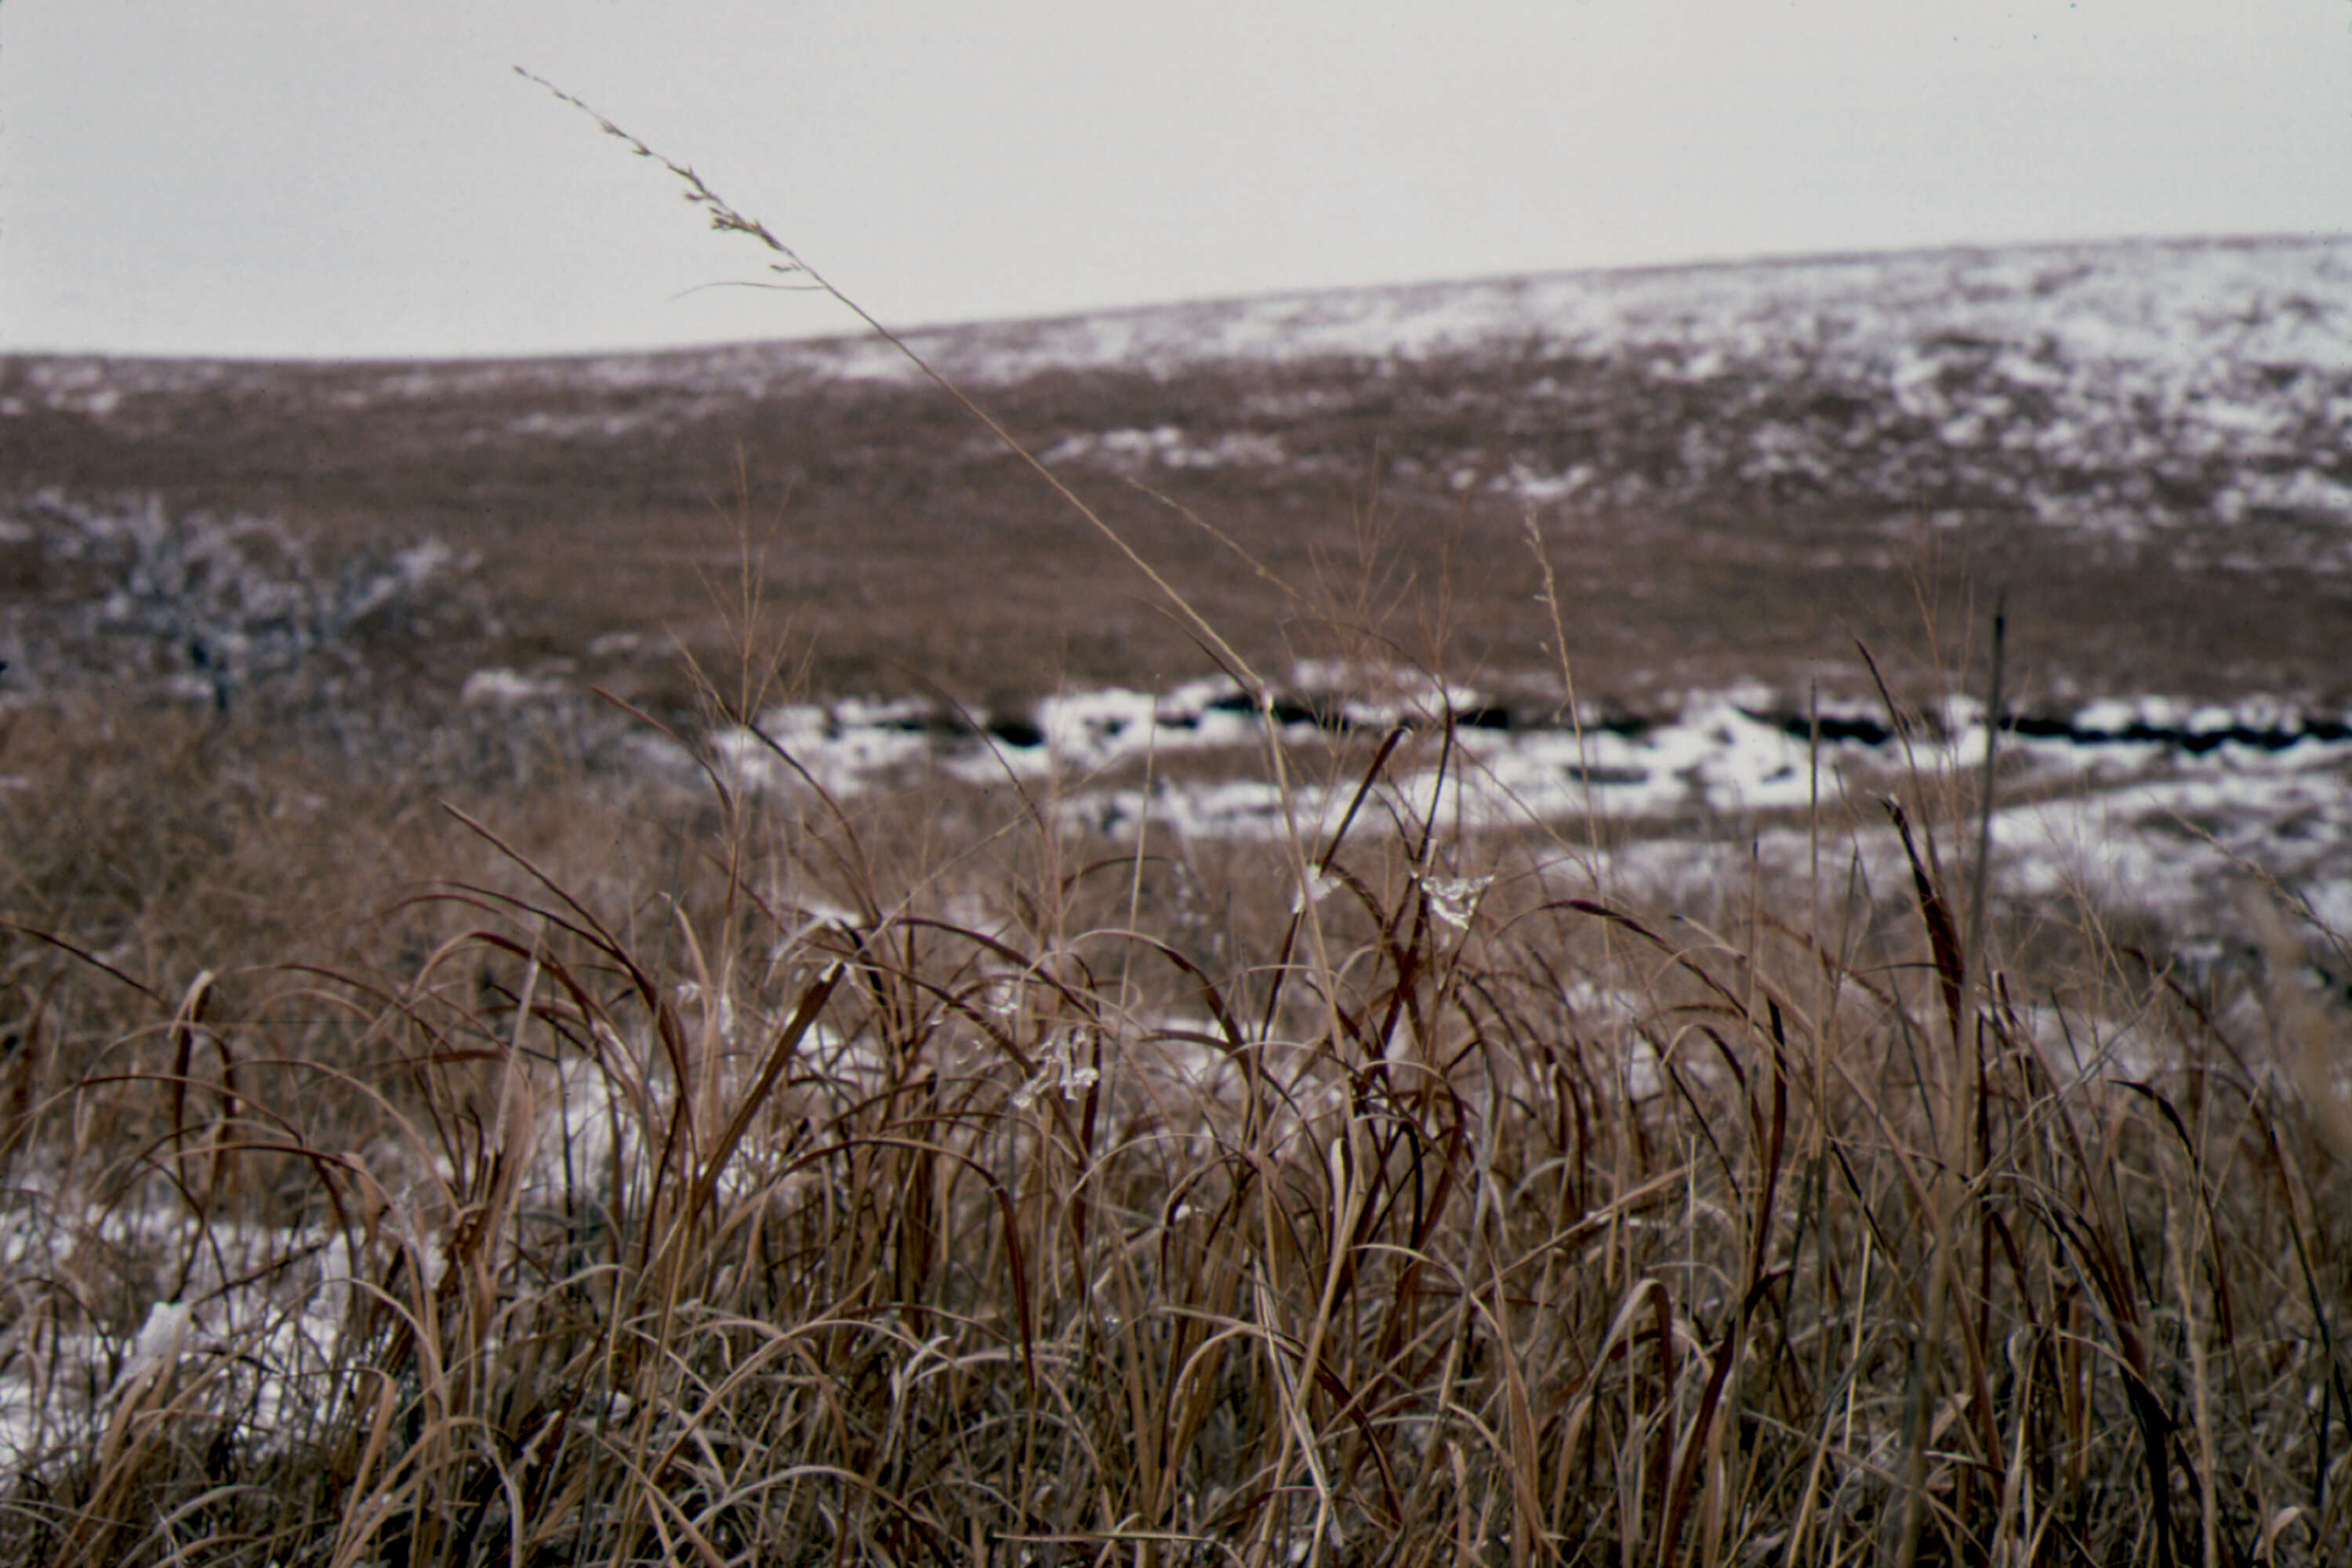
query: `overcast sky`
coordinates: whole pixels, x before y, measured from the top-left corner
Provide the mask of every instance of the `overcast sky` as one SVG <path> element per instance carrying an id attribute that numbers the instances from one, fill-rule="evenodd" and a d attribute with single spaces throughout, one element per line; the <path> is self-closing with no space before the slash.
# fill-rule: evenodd
<path id="1" fill-rule="evenodd" d="M 539 71 L 700 173 L 885 320 L 906 325 L 1298 288 L 1926 244 L 2155 235 L 2352 231 L 2352 5 L 2329 0 L 9 0 L 0 6 L 0 350 L 324 356 L 527 353 L 847 331 L 839 309 L 808 297 L 696 286 L 761 276 L 753 248 L 704 230 L 666 176 L 509 69 Z"/>

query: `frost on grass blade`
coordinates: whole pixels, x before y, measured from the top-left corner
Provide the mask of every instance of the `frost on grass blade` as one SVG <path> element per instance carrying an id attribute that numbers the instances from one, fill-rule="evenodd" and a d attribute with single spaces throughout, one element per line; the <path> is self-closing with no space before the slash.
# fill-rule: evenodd
<path id="1" fill-rule="evenodd" d="M 1491 876 L 1478 877 L 1424 878 L 1422 886 L 1433 916 L 1442 922 L 1460 931 L 1467 931 L 1476 909 L 1495 878 Z"/>
<path id="2" fill-rule="evenodd" d="M 1342 884 L 1326 867 L 1318 863 L 1308 867 L 1298 890 L 1291 900 L 1291 913 L 1297 916 L 1312 905 L 1318 904 Z"/>
<path id="3" fill-rule="evenodd" d="M 177 1363 L 185 1342 L 192 1315 L 189 1304 L 174 1299 L 153 1303 L 109 1396 L 115 1397 L 128 1395 Z"/>

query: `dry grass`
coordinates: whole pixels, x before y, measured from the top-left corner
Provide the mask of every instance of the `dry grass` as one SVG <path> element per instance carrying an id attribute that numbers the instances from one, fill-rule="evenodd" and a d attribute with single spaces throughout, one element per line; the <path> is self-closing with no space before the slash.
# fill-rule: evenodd
<path id="1" fill-rule="evenodd" d="M 1046 374 L 985 390 L 982 401 L 1032 451 L 1080 437 L 1176 426 L 1207 441 L 1235 431 L 1280 444 L 1282 462 L 1204 469 L 1074 458 L 1053 468 L 1259 668 L 1315 650 L 1327 630 L 1274 583 L 1308 592 L 1325 572 L 1353 586 L 1363 521 L 1384 526 L 1383 579 L 1425 605 L 1451 596 L 1456 659 L 1515 674 L 1542 663 L 1549 629 L 1518 500 L 1450 488 L 1449 474 L 1591 466 L 1601 477 L 1573 505 L 1545 505 L 1545 531 L 1585 697 L 1634 703 L 1741 680 L 1867 695 L 1851 634 L 1893 650 L 1916 636 L 1915 580 L 2011 584 L 2021 664 L 2052 704 L 2152 692 L 2229 700 L 2254 692 L 2341 709 L 2352 607 L 2332 558 L 2339 524 L 2262 519 L 2126 540 L 2041 521 L 2018 504 L 1937 482 L 1934 432 L 1892 431 L 1854 450 L 1856 463 L 1919 462 L 1920 481 L 1886 495 L 1832 478 L 1811 490 L 1681 476 L 1684 431 L 1801 423 L 1818 389 L 1739 375 L 1710 390 L 1658 384 L 1641 354 L 1596 361 L 1563 354 L 1365 363 L 1339 359 Z M 739 564 L 731 514 L 745 500 L 775 635 L 789 626 L 821 690 L 898 696 L 940 685 L 968 703 L 1101 683 L 1145 686 L 1203 671 L 1195 641 L 1123 559 L 931 387 L 795 380 L 788 344 L 736 375 L 723 353 L 627 362 L 609 379 L 590 366 L 237 364 L 217 384 L 143 388 L 144 364 L 100 366 L 121 400 L 107 417 L 51 406 L 26 384 L 34 367 L 0 360 L 0 393 L 26 403 L 0 449 L 0 494 L 160 495 L 170 509 L 264 513 L 337 547 L 437 537 L 499 586 L 499 626 L 444 638 L 415 670 L 420 701 L 445 700 L 472 668 L 572 659 L 584 678 L 682 713 L 692 700 L 668 648 L 675 634 L 709 662 L 726 658 L 707 588 Z M 1216 524 L 1269 567 L 1263 580 L 1132 479 Z M 11 599 L 37 564 L 0 530 L 0 592 Z M 1425 654 L 1412 619 L 1366 627 Z M 594 652 L 605 637 L 637 634 L 645 658 Z M 1614 478 L 1647 487 L 1607 499 Z"/>
<path id="2" fill-rule="evenodd" d="M 841 803 L 815 789 L 746 795 L 717 758 L 691 800 L 561 752 L 499 746 L 478 720 L 415 778 L 390 777 L 341 731 L 67 702 L 0 719 L 5 1189 L 0 1384 L 15 1439 L 0 1517 L 12 1562 L 301 1564 L 919 1563 L 1209 1564 L 2327 1563 L 2352 1552 L 2347 1115 L 2325 1047 L 2341 1037 L 2287 958 L 2197 983 L 2124 949 L 2087 910 L 2058 936 L 1976 915 L 1963 782 L 1913 784 L 1908 888 L 1851 881 L 1832 821 L 1814 886 L 1721 888 L 1704 908 L 1636 908 L 1584 849 L 1528 828 L 1471 837 L 1404 813 L 1386 787 L 1400 753 L 1352 754 L 1360 807 L 1327 840 L 1271 852 L 1087 837 L 965 792 Z M 1391 647 L 1463 619 L 1423 575 L 1329 552 L 1294 562 L 1245 534 L 1285 614 L 1344 646 Z M 744 723 L 769 697 L 770 668 L 749 658 L 705 718 Z M 1183 566 L 1159 555 L 1179 632 L 1202 633 Z M 744 647 L 765 623 L 751 594 L 729 616 Z M 1262 766 L 1294 781 L 1299 762 L 1270 736 Z M 1577 621 L 1554 596 L 1530 636 Z"/>
<path id="3" fill-rule="evenodd" d="M 1962 904 L 1949 841 L 1910 906 L 1725 894 L 1703 921 L 1615 903 L 1565 856 L 1458 840 L 1389 816 L 1377 780 L 1308 900 L 1278 860 L 1087 844 L 1024 824 L 940 837 L 927 808 L 734 797 L 667 825 L 688 858 L 597 859 L 598 827 L 544 794 L 478 802 L 478 826 L 339 801 L 333 843 L 266 808 L 280 775 L 208 764 L 193 731 L 135 780 L 85 723 L 39 739 L 95 784 L 82 839 L 12 888 L 8 1374 L 28 1411 L 2 1521 L 21 1562 L 1186 1562 L 1866 1563 L 1911 1558 L 1923 1563 L 2332 1562 L 2344 1550 L 2346 1165 L 2242 997 L 2196 994 L 2103 951 L 2054 976 L 2029 952 L 1961 954 L 1938 924 Z M 464 870 L 398 903 L 396 841 Z M 2058 1020 L 2024 1004 L 2063 979 L 2075 998 Z"/>

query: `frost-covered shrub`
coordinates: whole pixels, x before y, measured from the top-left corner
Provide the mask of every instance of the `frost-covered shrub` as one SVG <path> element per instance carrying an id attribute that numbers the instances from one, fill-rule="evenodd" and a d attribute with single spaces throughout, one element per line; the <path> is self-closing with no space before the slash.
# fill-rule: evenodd
<path id="1" fill-rule="evenodd" d="M 25 560 L 31 591 L 8 607 L 9 679 L 20 690 L 56 691 L 96 681 L 134 684 L 146 691 L 203 700 L 222 710 L 257 700 L 306 703 L 348 697 L 365 670 L 364 643 L 414 640 L 457 618 L 480 618 L 462 584 L 472 563 L 435 540 L 391 550 L 362 545 L 326 563 L 275 520 L 168 510 L 159 500 L 93 505 L 47 493 L 9 508 L 0 521 L 0 540 Z"/>

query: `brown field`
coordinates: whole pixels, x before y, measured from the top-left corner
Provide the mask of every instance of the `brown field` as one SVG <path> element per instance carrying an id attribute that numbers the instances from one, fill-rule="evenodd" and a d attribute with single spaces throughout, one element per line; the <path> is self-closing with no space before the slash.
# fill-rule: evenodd
<path id="1" fill-rule="evenodd" d="M 1662 387 L 1633 356 L 1590 359 L 1529 350 L 1528 355 L 1187 365 L 1158 374 L 1078 369 L 971 389 L 977 400 L 1034 453 L 1073 436 L 1124 429 L 1242 430 L 1279 444 L 1280 461 L 1208 469 L 1066 461 L 1055 470 L 1249 659 L 1268 668 L 1342 643 L 1462 673 L 1523 679 L 1558 669 L 1528 519 L 1538 522 L 1582 696 L 1631 702 L 1741 679 L 1871 695 L 1853 643 L 1926 678 L 1930 640 L 1954 645 L 2003 589 L 2028 700 L 2158 691 L 2200 699 L 2269 693 L 2333 709 L 2352 696 L 2336 653 L 2352 631 L 2352 578 L 2334 559 L 2341 525 L 2319 515 L 2258 511 L 2230 527 L 2161 525 L 2141 534 L 2041 523 L 1973 469 L 1938 458 L 1932 432 L 1868 403 L 1861 389 L 1738 375 Z M 728 653 L 718 602 L 737 596 L 747 548 L 766 637 L 793 648 L 814 690 L 885 695 L 936 689 L 971 704 L 1107 681 L 1146 686 L 1214 668 L 1182 620 L 1110 546 L 944 395 L 928 385 L 795 377 L 785 344 L 760 378 L 734 374 L 727 351 L 579 365 L 194 366 L 163 375 L 98 369 L 119 400 L 98 418 L 31 391 L 43 364 L 0 366 L 0 395 L 25 402 L 0 449 L 0 493 L 162 497 L 166 507 L 275 516 L 332 554 L 362 541 L 437 539 L 478 560 L 498 626 L 417 651 L 425 679 L 454 684 L 473 668 L 559 660 L 657 701 L 681 699 L 672 640 L 708 658 Z M 1849 475 L 1750 478 L 1690 467 L 1682 445 L 1696 428 L 1726 447 L 1777 420 L 1867 458 Z M 1448 485 L 1454 469 L 1558 471 L 1581 462 L 1654 498 L 1538 503 Z M 2221 466 L 2186 458 L 2145 504 L 2195 507 L 2222 482 Z M 2088 489 L 2117 479 L 2096 463 L 2049 483 Z M 642 639 L 628 658 L 591 651 L 617 632 Z M 19 549 L 16 594 L 39 593 Z"/>
<path id="2" fill-rule="evenodd" d="M 923 780 L 896 793 L 751 792 L 704 736 L 783 694 L 937 694 L 1002 715 L 1061 687 L 1160 684 L 1214 669 L 1194 615 L 1254 667 L 1339 655 L 1559 700 L 1563 653 L 1583 702 L 1633 711 L 1733 680 L 1868 697 L 1867 644 L 1900 704 L 1983 683 L 1986 606 L 2007 592 L 2009 695 L 2022 708 L 2138 693 L 2344 706 L 2347 587 L 2325 517 L 2257 508 L 2231 530 L 2055 528 L 1881 408 L 1796 379 L 1660 385 L 1630 360 L 1547 355 L 1058 372 L 971 390 L 1034 453 L 1098 438 L 1053 468 L 1175 589 L 1180 607 L 936 390 L 778 374 L 743 391 L 745 352 L 503 366 L 0 364 L 6 700 L 0 745 L 0 1555 L 20 1563 L 1312 1564 L 2330 1564 L 2352 1553 L 2352 1110 L 2342 1072 L 2344 943 L 2275 883 L 2246 879 L 2246 941 L 2210 961 L 2079 889 L 1993 899 L 1975 875 L 1976 778 L 1889 771 L 1914 838 L 1882 883 L 1857 846 L 1888 819 L 1871 801 L 1772 818 L 1817 840 L 1810 875 L 1727 877 L 1671 905 L 1635 900 L 1612 877 L 1601 824 L 1455 833 L 1381 786 L 1445 752 L 1444 730 L 1216 763 L 1365 786 L 1361 811 L 1308 845 L 1097 836 L 1052 814 L 1054 784 Z M 1831 478 L 1727 480 L 1689 453 L 1769 420 L 1803 426 L 1854 453 Z M 1136 466 L 1099 437 L 1163 427 L 1270 438 L 1281 462 Z M 1453 474 L 1598 467 L 1611 499 L 1528 506 Z M 460 700 L 468 676 L 498 668 L 559 683 L 533 705 Z M 2149 513 L 2203 505 L 2224 479 L 2183 458 Z M 681 783 L 632 747 L 666 725 L 709 773 Z M 199 514 L 281 519 L 227 547 Z M 1757 817 L 1670 830 L 1752 844 Z M 432 540 L 455 560 L 406 576 L 399 552 Z"/>

